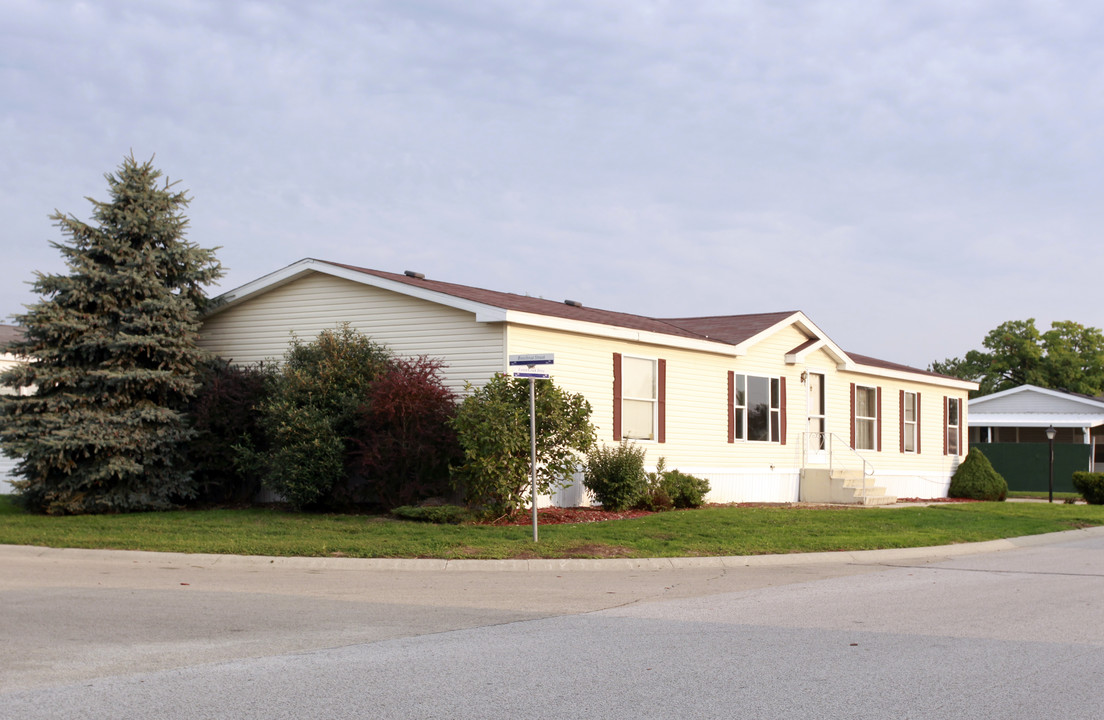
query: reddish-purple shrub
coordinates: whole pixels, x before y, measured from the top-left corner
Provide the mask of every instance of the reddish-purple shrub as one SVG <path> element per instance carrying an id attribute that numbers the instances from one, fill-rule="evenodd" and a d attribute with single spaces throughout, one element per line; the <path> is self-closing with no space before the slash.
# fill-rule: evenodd
<path id="1" fill-rule="evenodd" d="M 372 384 L 365 402 L 359 410 L 357 434 L 353 439 L 350 491 L 352 502 L 376 504 L 388 508 L 416 503 L 429 497 L 444 496 L 450 492 L 449 465 L 459 457 L 459 446 L 450 422 L 456 411 L 456 395 L 443 384 L 440 374 L 443 363 L 436 359 L 419 357 L 411 359 L 393 359 L 389 370 Z"/>

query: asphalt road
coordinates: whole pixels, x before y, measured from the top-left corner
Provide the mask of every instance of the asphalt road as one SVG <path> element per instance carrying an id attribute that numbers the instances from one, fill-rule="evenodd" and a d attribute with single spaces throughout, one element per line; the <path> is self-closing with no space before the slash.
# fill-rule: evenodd
<path id="1" fill-rule="evenodd" d="M 458 562 L 251 558 L 0 547 L 0 718 L 730 718 L 1099 718 L 1104 710 L 1104 528 L 1012 541 L 907 551 L 673 561 Z"/>

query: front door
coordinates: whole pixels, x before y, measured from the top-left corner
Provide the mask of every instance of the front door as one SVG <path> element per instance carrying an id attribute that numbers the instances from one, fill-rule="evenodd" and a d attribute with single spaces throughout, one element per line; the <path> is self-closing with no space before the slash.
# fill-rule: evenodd
<path id="1" fill-rule="evenodd" d="M 825 375 L 817 373 L 809 373 L 807 377 L 807 406 L 808 410 L 807 425 L 806 460 L 810 463 L 820 464 L 827 462 L 827 450 L 828 440 L 826 432 L 825 397 Z"/>

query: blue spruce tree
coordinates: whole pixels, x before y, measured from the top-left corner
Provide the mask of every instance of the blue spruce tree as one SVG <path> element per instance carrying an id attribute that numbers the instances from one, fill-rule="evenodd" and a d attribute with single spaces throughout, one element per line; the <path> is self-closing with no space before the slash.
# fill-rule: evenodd
<path id="1" fill-rule="evenodd" d="M 26 335 L 12 350 L 31 361 L 0 376 L 0 384 L 37 388 L 33 394 L 0 399 L 0 448 L 19 460 L 14 485 L 26 508 L 52 514 L 120 512 L 167 508 L 195 493 L 183 456 L 190 434 L 184 410 L 198 388 L 197 369 L 204 355 L 196 343 L 201 311 L 206 299 L 203 288 L 223 273 L 214 253 L 184 239 L 187 221 L 182 212 L 190 200 L 147 161 L 140 164 L 130 155 L 114 174 L 107 174 L 110 202 L 92 201 L 94 226 L 58 212 L 51 217 L 69 241 L 52 244 L 64 258 L 69 274 L 37 274 L 32 286 L 41 299 L 16 318 Z"/>

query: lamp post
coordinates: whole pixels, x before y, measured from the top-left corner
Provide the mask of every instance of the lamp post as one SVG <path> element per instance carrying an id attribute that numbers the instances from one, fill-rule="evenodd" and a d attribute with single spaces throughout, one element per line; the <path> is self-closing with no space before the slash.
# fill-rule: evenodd
<path id="1" fill-rule="evenodd" d="M 1053 503 L 1053 489 L 1054 467 L 1054 440 L 1056 433 L 1056 428 L 1052 425 L 1047 428 L 1046 433 L 1049 444 L 1049 497 L 1048 502 Z"/>

